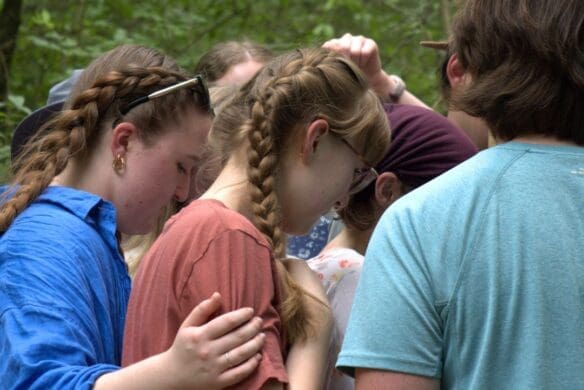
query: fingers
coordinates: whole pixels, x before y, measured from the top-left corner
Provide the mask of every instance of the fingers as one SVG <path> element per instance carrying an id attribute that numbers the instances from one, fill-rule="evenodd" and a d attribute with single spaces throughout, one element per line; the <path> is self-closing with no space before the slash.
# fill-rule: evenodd
<path id="1" fill-rule="evenodd" d="M 251 358 L 259 354 L 260 354 L 265 342 L 265 334 L 261 333 L 250 340 L 224 353 L 222 357 L 224 370 L 226 370 L 242 364 Z"/>
<path id="2" fill-rule="evenodd" d="M 349 35 L 349 39 L 348 43 L 350 46 L 350 57 L 353 62 L 357 64 L 360 68 L 364 68 L 364 62 L 366 62 L 366 57 L 364 56 L 368 53 L 363 53 L 362 49 L 364 44 L 367 40 L 361 36 L 353 37 Z"/>
<path id="3" fill-rule="evenodd" d="M 235 337 L 246 337 L 249 339 L 259 332 L 261 325 L 261 319 L 257 318 L 249 324 L 249 322 L 253 315 L 253 310 L 250 308 L 244 308 L 232 311 L 219 316 L 206 324 L 197 328 L 198 338 L 200 339 L 215 340 L 227 336 L 227 340 L 231 340 Z M 243 327 L 244 330 L 236 329 L 245 324 Z M 233 331 L 233 335 L 229 333 Z M 242 336 L 243 332 L 246 336 Z"/>
<path id="4" fill-rule="evenodd" d="M 221 338 L 217 340 L 217 347 L 220 352 L 224 353 L 233 349 L 239 346 L 257 336 L 261 330 L 262 322 L 261 318 L 255 316 L 255 318 L 231 333 L 225 335 Z"/>
<path id="5" fill-rule="evenodd" d="M 233 367 L 227 370 L 218 376 L 218 381 L 222 387 L 227 387 L 236 384 L 240 382 L 249 376 L 258 366 L 262 358 L 261 354 L 255 354 L 241 364 Z"/>
<path id="6" fill-rule="evenodd" d="M 363 70 L 368 77 L 375 77 L 375 75 L 381 71 L 381 62 L 379 54 L 379 50 L 376 42 L 372 39 L 360 35 L 356 36 L 347 33 L 340 38 L 333 39 L 328 41 L 323 44 L 323 47 L 329 50 L 334 51 L 353 61 L 356 64 Z"/>
<path id="7" fill-rule="evenodd" d="M 196 306 L 182 323 L 180 328 L 191 326 L 199 326 L 204 324 L 210 317 L 214 313 L 220 308 L 221 302 L 221 298 L 219 293 L 215 292 L 210 298 L 203 301 Z"/>

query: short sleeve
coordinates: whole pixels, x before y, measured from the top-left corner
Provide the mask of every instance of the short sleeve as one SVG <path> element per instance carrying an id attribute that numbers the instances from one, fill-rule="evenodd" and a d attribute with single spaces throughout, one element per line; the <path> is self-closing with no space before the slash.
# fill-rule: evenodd
<path id="1" fill-rule="evenodd" d="M 344 372 L 353 375 L 355 367 L 395 371 L 424 376 L 439 378 L 441 374 L 441 365 L 443 332 L 439 308 L 434 297 L 430 272 L 424 261 L 424 252 L 418 241 L 408 209 L 395 207 L 386 211 L 375 230 L 366 253 L 363 270 L 351 311 L 347 331 L 337 365 Z"/>
<path id="2" fill-rule="evenodd" d="M 217 291 L 222 295 L 223 301 L 222 313 L 244 307 L 252 307 L 255 314 L 263 319 L 263 331 L 266 335 L 261 361 L 257 370 L 243 382 L 238 384 L 238 388 L 254 389 L 259 388 L 271 379 L 284 383 L 288 381 L 283 358 L 283 346 L 282 324 L 276 306 L 279 302 L 276 286 L 277 276 L 274 261 L 271 256 L 269 248 L 247 233 L 239 230 L 227 230 L 215 237 L 209 244 L 202 258 L 195 262 L 190 277 L 187 279 L 180 298 L 181 311 L 187 313 L 199 302 Z"/>

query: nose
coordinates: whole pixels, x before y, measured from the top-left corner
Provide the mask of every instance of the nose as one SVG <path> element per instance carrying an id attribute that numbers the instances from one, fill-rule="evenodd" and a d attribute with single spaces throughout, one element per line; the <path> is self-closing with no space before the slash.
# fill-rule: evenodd
<path id="1" fill-rule="evenodd" d="M 176 201 L 180 202 L 184 202 L 187 200 L 189 192 L 190 186 L 190 175 L 182 175 L 182 176 L 177 185 L 174 196 Z"/>

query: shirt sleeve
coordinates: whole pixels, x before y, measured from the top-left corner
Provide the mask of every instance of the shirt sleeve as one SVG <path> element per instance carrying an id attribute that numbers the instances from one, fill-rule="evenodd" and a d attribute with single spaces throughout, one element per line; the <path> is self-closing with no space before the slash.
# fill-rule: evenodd
<path id="1" fill-rule="evenodd" d="M 70 220 L 66 220 L 66 230 L 52 225 L 43 225 L 52 235 L 38 233 L 38 229 L 27 233 L 24 229 L 9 237 L 2 237 L 0 256 L 0 383 L 9 388 L 44 389 L 90 389 L 99 376 L 118 369 L 118 363 L 109 352 L 116 348 L 113 335 L 106 331 L 112 328 L 111 317 L 103 315 L 101 323 L 96 313 L 109 312 L 109 300 L 100 298 L 99 291 L 106 290 L 107 286 L 100 277 L 87 277 L 86 268 L 97 274 L 96 268 L 88 265 L 93 263 L 91 256 L 97 256 L 97 252 L 86 250 L 87 246 L 80 244 L 81 236 L 87 231 L 71 232 Z M 59 233 L 65 238 L 57 239 Z"/>
<path id="2" fill-rule="evenodd" d="M 440 315 L 440 308 L 434 297 L 430 272 L 424 261 L 424 252 L 418 241 L 417 233 L 406 209 L 396 210 L 389 209 L 383 216 L 375 230 L 367 250 L 361 277 L 353 304 L 346 335 L 336 367 L 353 376 L 355 367 L 403 372 L 411 374 L 439 378 L 441 374 L 442 336 L 442 323 Z"/>
<path id="3" fill-rule="evenodd" d="M 256 238 L 241 230 L 228 230 L 215 237 L 210 243 L 202 258 L 196 261 L 191 274 L 181 292 L 181 310 L 187 314 L 199 302 L 217 291 L 221 294 L 223 301 L 222 313 L 244 307 L 252 307 L 255 314 L 263 319 L 263 331 L 266 335 L 265 343 L 262 352 L 262 359 L 257 370 L 243 382 L 237 385 L 237 388 L 257 389 L 272 379 L 284 383 L 288 381 L 283 359 L 282 332 L 282 324 L 276 306 L 279 302 L 275 285 L 277 276 L 275 266 L 269 248 L 258 242 Z"/>
<path id="4" fill-rule="evenodd" d="M 59 309 L 52 306 L 27 305 L 23 307 L 7 309 L 0 314 L 0 373 L 3 384 L 13 388 L 42 389 L 90 389 L 99 376 L 118 369 L 120 367 L 110 364 L 97 364 L 93 358 L 95 352 L 84 331 L 84 327 L 71 321 L 76 314 L 64 309 Z"/>

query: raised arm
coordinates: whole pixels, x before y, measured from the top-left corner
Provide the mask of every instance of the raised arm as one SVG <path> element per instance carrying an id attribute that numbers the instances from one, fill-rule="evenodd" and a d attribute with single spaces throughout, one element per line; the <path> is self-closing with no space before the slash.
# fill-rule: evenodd
<path id="1" fill-rule="evenodd" d="M 371 87 L 379 97 L 385 100 L 390 100 L 396 103 L 414 105 L 432 109 L 405 88 L 405 83 L 397 76 L 386 73 L 382 68 L 377 43 L 372 39 L 362 36 L 356 36 L 346 33 L 340 38 L 333 39 L 324 43 L 323 47 L 341 54 L 350 59 L 357 64 L 366 75 Z"/>

